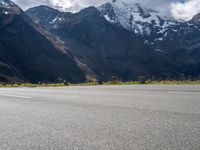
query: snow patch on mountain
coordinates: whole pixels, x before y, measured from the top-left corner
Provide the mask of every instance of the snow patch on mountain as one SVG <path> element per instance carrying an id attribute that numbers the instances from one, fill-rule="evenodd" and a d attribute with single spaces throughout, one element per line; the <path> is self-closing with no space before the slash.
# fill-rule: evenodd
<path id="1" fill-rule="evenodd" d="M 0 7 L 9 7 L 9 6 L 14 4 L 12 1 L 8 0 L 0 0 Z"/>
<path id="2" fill-rule="evenodd" d="M 21 13 L 21 9 L 13 2 L 9 0 L 0 0 L 0 13 L 6 15 L 11 14 L 20 15 Z"/>
<path id="3" fill-rule="evenodd" d="M 60 22 L 65 20 L 65 19 L 60 13 L 59 15 L 55 17 L 52 21 L 48 22 L 51 24 L 55 24 L 56 22 Z"/>
<path id="4" fill-rule="evenodd" d="M 9 1 L 1 0 L 0 1 L 0 5 L 4 6 L 8 6 L 9 5 L 8 2 Z"/>
<path id="5" fill-rule="evenodd" d="M 168 16 L 167 17 L 162 15 L 159 11 L 147 8 L 138 3 L 127 4 L 124 2 L 118 0 L 118 1 L 109 2 L 100 6 L 97 8 L 105 18 L 108 21 L 113 24 L 120 25 L 126 29 L 130 31 L 132 31 L 137 34 L 147 34 L 147 35 L 151 33 L 151 26 L 160 28 L 160 33 L 164 33 L 164 32 L 169 25 L 171 25 L 175 24 L 175 21 Z"/>

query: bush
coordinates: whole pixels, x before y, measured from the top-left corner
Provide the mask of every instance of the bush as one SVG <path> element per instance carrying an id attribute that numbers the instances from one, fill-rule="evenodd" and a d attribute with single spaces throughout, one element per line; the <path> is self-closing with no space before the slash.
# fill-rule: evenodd
<path id="1" fill-rule="evenodd" d="M 70 84 L 66 81 L 64 81 L 64 85 L 67 86 Z"/>
<path id="2" fill-rule="evenodd" d="M 140 83 L 141 84 L 145 84 L 147 80 L 145 76 L 140 76 L 138 79 L 138 80 Z"/>

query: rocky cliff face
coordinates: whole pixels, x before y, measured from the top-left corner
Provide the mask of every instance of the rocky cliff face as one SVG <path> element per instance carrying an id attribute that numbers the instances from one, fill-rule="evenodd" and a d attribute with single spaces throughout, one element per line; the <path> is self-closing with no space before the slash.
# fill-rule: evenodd
<path id="1" fill-rule="evenodd" d="M 53 37 L 50 33 L 40 26 L 34 24 L 30 18 L 16 5 L 12 2 L 8 0 L 1 0 L 0 3 L 0 67 L 0 82 L 15 82 L 19 81 L 30 82 L 53 82 L 60 78 L 63 80 L 66 80 L 70 82 L 83 82 L 85 79 L 85 77 L 81 70 L 76 63 L 76 62 L 62 42 Z"/>

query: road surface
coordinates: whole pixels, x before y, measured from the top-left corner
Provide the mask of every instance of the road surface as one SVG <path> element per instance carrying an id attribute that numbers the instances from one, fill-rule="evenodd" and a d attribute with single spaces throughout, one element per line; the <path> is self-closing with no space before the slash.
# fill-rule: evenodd
<path id="1" fill-rule="evenodd" d="M 134 86 L 106 86 L 84 87 L 59 87 L 31 88 L 0 88 L 0 149 L 3 150 L 163 150 L 167 149 L 174 150 L 200 150 L 200 86 L 194 86 L 184 85 L 180 86 L 164 85 L 136 85 Z"/>

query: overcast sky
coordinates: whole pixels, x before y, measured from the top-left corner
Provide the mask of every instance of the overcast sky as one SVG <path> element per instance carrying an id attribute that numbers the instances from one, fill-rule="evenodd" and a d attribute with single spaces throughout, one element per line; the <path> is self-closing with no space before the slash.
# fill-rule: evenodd
<path id="1" fill-rule="evenodd" d="M 149 7 L 155 8 L 163 12 L 164 13 L 170 13 L 176 18 L 182 20 L 189 20 L 195 15 L 200 12 L 200 0 L 120 0 L 122 1 L 129 2 L 127 1 L 135 2 L 139 2 Z M 77 11 L 85 7 L 90 6 L 96 6 L 112 0 L 12 0 L 14 1 L 20 6 L 24 9 L 38 5 L 48 5 L 61 10 L 68 11 Z"/>

